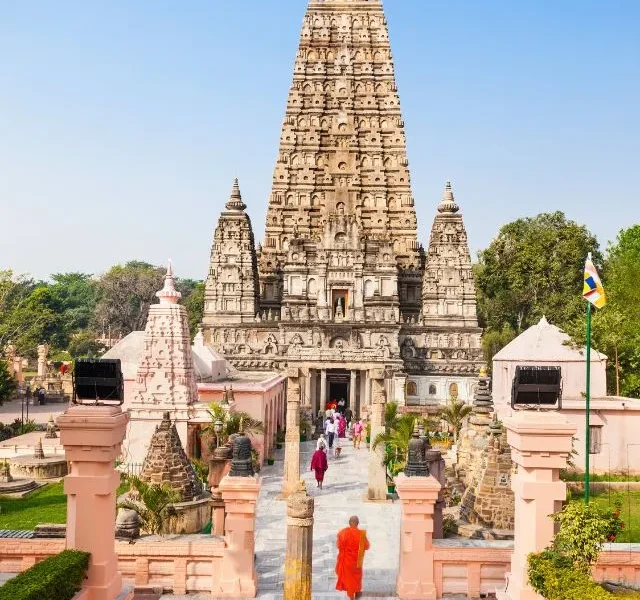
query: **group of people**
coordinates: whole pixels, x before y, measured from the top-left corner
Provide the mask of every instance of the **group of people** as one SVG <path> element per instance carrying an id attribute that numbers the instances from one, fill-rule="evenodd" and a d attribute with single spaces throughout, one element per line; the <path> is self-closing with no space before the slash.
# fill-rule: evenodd
<path id="1" fill-rule="evenodd" d="M 341 440 L 346 438 L 350 433 L 354 449 L 360 449 L 364 427 L 360 419 L 353 420 L 353 413 L 350 408 L 341 407 L 340 403 L 345 401 L 341 400 L 339 402 L 331 401 L 318 417 L 323 419 L 324 423 L 323 432 L 318 438 L 315 451 L 312 457 L 311 469 L 315 474 L 318 489 L 322 488 L 325 473 L 328 469 L 328 456 L 332 454 L 336 460 L 341 456 L 342 444 Z"/>

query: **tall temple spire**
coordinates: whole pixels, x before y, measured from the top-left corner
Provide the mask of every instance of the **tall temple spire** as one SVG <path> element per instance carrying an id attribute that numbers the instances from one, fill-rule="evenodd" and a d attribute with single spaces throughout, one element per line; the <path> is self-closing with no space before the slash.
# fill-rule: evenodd
<path id="1" fill-rule="evenodd" d="M 225 206 L 227 210 L 236 210 L 243 211 L 247 208 L 246 204 L 242 200 L 241 194 L 240 192 L 238 179 L 236 178 L 234 182 L 231 194 L 230 199 Z"/>
<path id="2" fill-rule="evenodd" d="M 169 260 L 163 288 L 155 294 L 160 300 L 160 304 L 177 304 L 182 296 L 180 292 L 176 290 L 171 260 Z"/>

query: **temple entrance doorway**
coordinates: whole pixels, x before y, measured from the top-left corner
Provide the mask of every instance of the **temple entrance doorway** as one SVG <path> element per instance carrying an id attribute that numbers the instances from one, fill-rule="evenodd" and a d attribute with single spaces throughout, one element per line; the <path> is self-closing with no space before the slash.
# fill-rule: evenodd
<path id="1" fill-rule="evenodd" d="M 349 407 L 350 389 L 350 372 L 345 370 L 332 370 L 327 372 L 328 394 L 328 402 L 334 401 L 338 404 L 342 398 L 344 401 L 344 408 Z"/>

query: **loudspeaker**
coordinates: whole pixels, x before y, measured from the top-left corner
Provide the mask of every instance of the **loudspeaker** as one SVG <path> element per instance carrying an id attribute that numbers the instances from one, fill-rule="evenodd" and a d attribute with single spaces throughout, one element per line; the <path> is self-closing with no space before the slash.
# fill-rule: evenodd
<path id="1" fill-rule="evenodd" d="M 123 379 L 120 359 L 79 359 L 75 361 L 73 376 L 73 402 L 77 404 L 122 404 L 124 400 L 124 392 Z"/>
<path id="2" fill-rule="evenodd" d="M 560 409 L 562 396 L 561 367 L 539 366 L 516 366 L 515 375 L 513 380 L 511 406 L 515 409 L 537 408 L 554 409 Z"/>

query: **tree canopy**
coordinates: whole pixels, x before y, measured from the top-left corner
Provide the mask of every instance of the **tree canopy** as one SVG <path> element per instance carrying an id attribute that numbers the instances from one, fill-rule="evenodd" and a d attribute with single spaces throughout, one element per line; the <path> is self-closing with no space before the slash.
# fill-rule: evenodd
<path id="1" fill-rule="evenodd" d="M 502 227 L 487 249 L 479 253 L 479 264 L 476 270 L 480 318 L 483 325 L 490 331 L 503 331 L 507 326 L 517 334 L 539 321 L 543 315 L 559 327 L 565 327 L 584 311 L 584 302 L 581 295 L 585 257 L 592 251 L 595 265 L 602 266 L 602 257 L 596 237 L 587 228 L 567 219 L 562 212 L 540 214 L 532 218 L 519 219 Z"/>

